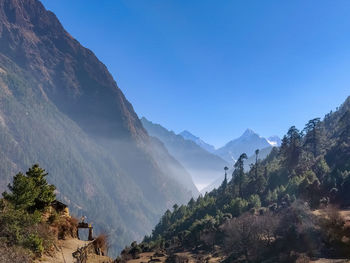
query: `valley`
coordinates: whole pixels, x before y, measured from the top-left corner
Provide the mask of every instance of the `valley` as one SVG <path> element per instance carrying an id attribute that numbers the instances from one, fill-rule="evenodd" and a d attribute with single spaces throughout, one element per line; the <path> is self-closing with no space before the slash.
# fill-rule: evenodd
<path id="1" fill-rule="evenodd" d="M 344 3 L 287 3 L 247 2 L 136 1 L 0 0 L 0 194 L 0 263 L 267 263 L 350 262 L 350 98 L 348 88 L 347 60 L 348 10 Z"/>

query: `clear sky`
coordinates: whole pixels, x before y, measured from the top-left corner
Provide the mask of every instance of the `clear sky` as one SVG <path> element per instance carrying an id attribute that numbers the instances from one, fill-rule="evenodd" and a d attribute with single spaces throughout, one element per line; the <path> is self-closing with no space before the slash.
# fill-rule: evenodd
<path id="1" fill-rule="evenodd" d="M 85 46 L 93 51 L 108 68 L 140 117 L 144 116 L 176 132 L 186 129 L 210 143 L 219 146 L 240 135 L 248 127 L 265 136 L 276 134 L 282 136 L 292 124 L 302 129 L 307 120 L 316 117 L 321 117 L 341 104 L 350 93 L 350 0 L 331 1 L 315 0 L 272 1 L 250 0 L 219 1 L 193 0 L 43 0 L 45 7 L 55 13 L 69 33 Z"/>

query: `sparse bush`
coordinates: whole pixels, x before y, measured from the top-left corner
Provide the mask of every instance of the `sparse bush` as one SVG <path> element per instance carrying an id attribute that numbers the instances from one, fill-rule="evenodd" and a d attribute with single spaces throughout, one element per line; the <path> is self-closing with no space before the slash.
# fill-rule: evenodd
<path id="1" fill-rule="evenodd" d="M 40 235 L 41 239 L 42 237 L 43 243 L 44 252 L 47 252 L 51 250 L 53 246 L 56 241 L 57 237 L 57 232 L 54 231 L 49 225 L 45 224 L 38 224 L 36 228 L 36 231 L 39 237 Z"/>
<path id="2" fill-rule="evenodd" d="M 24 241 L 23 243 L 24 247 L 29 249 L 34 252 L 37 256 L 40 256 L 43 252 L 44 251 L 43 240 L 42 238 L 35 234 L 30 234 Z"/>
<path id="3" fill-rule="evenodd" d="M 94 242 L 95 248 L 97 251 L 101 251 L 103 255 L 107 254 L 108 246 L 108 238 L 106 234 L 100 234 L 95 240 Z"/>
<path id="4" fill-rule="evenodd" d="M 57 228 L 58 235 L 58 239 L 65 239 L 68 237 L 73 237 L 73 238 L 77 237 L 77 231 L 78 221 L 76 218 L 72 217 L 61 217 L 55 222 L 51 225 Z"/>
<path id="5" fill-rule="evenodd" d="M 270 214 L 268 215 L 258 216 L 247 213 L 237 218 L 234 218 L 223 225 L 222 230 L 225 233 L 226 237 L 224 241 L 224 246 L 228 254 L 233 258 L 238 258 L 243 257 L 247 261 L 258 261 L 271 243 L 275 240 L 275 234 L 279 221 L 277 217 Z"/>
<path id="6" fill-rule="evenodd" d="M 129 252 L 129 254 L 133 257 L 131 258 L 135 259 L 139 258 L 139 254 L 142 253 L 142 250 L 140 246 L 136 245 L 137 246 L 132 247 Z"/>
<path id="7" fill-rule="evenodd" d="M 323 238 L 322 238 L 324 245 L 323 249 L 323 253 L 329 256 L 337 256 L 350 257 L 350 226 L 346 223 L 344 219 L 340 214 L 338 210 L 334 207 L 328 207 L 325 211 L 324 215 L 320 218 L 319 223 L 320 230 Z"/>

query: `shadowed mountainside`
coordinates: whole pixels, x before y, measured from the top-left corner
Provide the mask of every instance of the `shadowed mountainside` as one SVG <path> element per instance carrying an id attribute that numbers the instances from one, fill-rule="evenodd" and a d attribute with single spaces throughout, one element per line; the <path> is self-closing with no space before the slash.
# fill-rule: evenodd
<path id="1" fill-rule="evenodd" d="M 162 144 L 156 142 L 148 136 L 131 105 L 126 99 L 107 69 L 92 53 L 66 32 L 54 14 L 48 10 L 37 0 L 0 0 L 0 187 L 1 192 L 14 174 L 37 162 L 51 172 L 50 180 L 60 189 L 59 197 L 69 204 L 75 214 L 87 216 L 104 230 L 114 234 L 115 239 L 111 241 L 111 246 L 120 249 L 128 242 L 141 237 L 150 231 L 160 214 L 175 203 L 182 203 L 190 198 L 193 184 L 185 169 L 169 154 Z M 185 185 L 184 180 L 190 183 Z"/>

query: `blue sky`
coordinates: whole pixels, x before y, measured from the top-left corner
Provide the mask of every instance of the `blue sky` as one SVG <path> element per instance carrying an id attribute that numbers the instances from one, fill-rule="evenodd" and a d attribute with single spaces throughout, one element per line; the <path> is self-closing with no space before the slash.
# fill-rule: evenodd
<path id="1" fill-rule="evenodd" d="M 253 0 L 218 1 L 196 0 L 109 0 L 43 0 L 45 7 L 55 13 L 69 33 L 85 46 L 93 51 L 108 68 L 139 116 L 144 116 L 176 132 L 186 129 L 210 143 L 219 146 L 240 135 L 248 127 L 265 136 L 276 134 L 282 136 L 292 124 L 302 129 L 307 120 L 316 117 L 321 117 L 341 104 L 350 93 L 350 1 L 296 0 L 291 1 Z"/>

